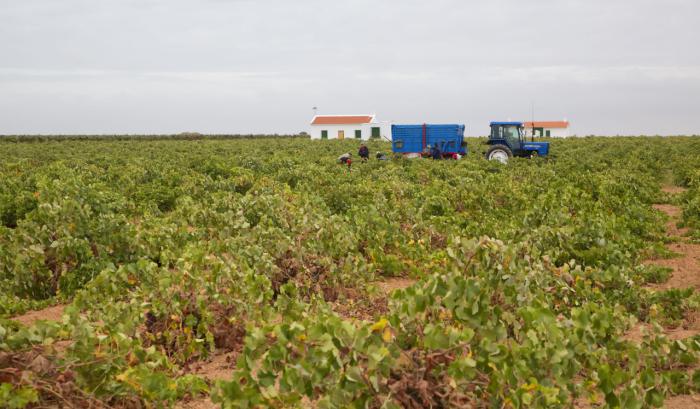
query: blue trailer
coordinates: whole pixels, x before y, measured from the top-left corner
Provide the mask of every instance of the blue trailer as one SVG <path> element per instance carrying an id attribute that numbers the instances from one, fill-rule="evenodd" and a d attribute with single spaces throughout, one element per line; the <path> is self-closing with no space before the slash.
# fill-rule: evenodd
<path id="1" fill-rule="evenodd" d="M 392 125 L 392 149 L 394 153 L 406 156 L 420 156 L 430 147 L 438 146 L 445 157 L 449 157 L 454 154 L 465 155 L 467 152 L 467 147 L 464 141 L 464 136 L 465 126 L 454 124 L 424 124 L 420 125 Z"/>

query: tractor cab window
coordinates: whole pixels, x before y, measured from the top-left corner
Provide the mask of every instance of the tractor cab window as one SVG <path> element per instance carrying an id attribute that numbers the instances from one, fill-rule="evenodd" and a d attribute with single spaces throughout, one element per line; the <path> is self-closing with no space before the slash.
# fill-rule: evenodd
<path id="1" fill-rule="evenodd" d="M 506 126 L 504 127 L 503 128 L 503 137 L 509 141 L 518 141 L 519 139 L 519 131 L 518 127 L 514 126 Z"/>
<path id="2" fill-rule="evenodd" d="M 516 148 L 520 145 L 522 128 L 516 125 L 496 125 L 491 127 L 491 139 L 505 139 L 512 148 Z"/>
<path id="3" fill-rule="evenodd" d="M 505 126 L 503 129 L 503 136 L 506 140 L 512 149 L 517 149 L 520 145 L 521 139 L 521 128 L 517 126 Z"/>

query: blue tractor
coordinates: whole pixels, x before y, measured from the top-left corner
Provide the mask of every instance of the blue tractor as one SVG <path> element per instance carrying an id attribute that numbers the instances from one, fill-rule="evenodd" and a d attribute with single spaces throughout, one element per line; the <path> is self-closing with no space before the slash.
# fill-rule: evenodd
<path id="1" fill-rule="evenodd" d="M 519 157 L 526 157 L 530 158 L 540 156 L 547 156 L 549 153 L 549 142 L 541 142 L 527 141 L 524 134 L 524 126 L 522 122 L 490 122 L 491 132 L 487 144 L 490 145 L 486 153 L 487 160 L 496 160 L 503 163 L 507 163 L 509 159 L 514 156 Z"/>

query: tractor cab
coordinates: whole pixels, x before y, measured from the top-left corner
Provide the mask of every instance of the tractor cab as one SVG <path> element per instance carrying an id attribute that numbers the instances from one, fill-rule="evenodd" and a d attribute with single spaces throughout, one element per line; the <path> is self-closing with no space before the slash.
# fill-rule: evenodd
<path id="1" fill-rule="evenodd" d="M 491 131 L 487 143 L 491 147 L 487 150 L 486 157 L 489 160 L 497 160 L 503 163 L 507 163 L 508 159 L 514 156 L 521 157 L 526 157 L 547 156 L 549 152 L 549 142 L 528 142 L 525 136 L 524 127 L 522 122 L 490 122 Z"/>

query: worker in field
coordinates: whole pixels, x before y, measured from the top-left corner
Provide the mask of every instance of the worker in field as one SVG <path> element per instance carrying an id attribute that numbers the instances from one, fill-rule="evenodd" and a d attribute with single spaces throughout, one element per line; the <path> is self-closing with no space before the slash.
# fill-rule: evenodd
<path id="1" fill-rule="evenodd" d="M 347 165 L 349 169 L 350 167 L 351 169 L 352 159 L 352 155 L 349 153 L 345 153 L 339 157 L 338 158 L 338 163 Z"/>
<path id="2" fill-rule="evenodd" d="M 368 147 L 364 144 L 361 144 L 359 149 L 358 151 L 358 155 L 361 159 L 362 162 L 367 162 L 369 158 L 369 151 Z"/>
<path id="3" fill-rule="evenodd" d="M 437 144 L 434 144 L 431 150 L 431 155 L 433 160 L 438 160 L 442 159 L 442 152 Z"/>

